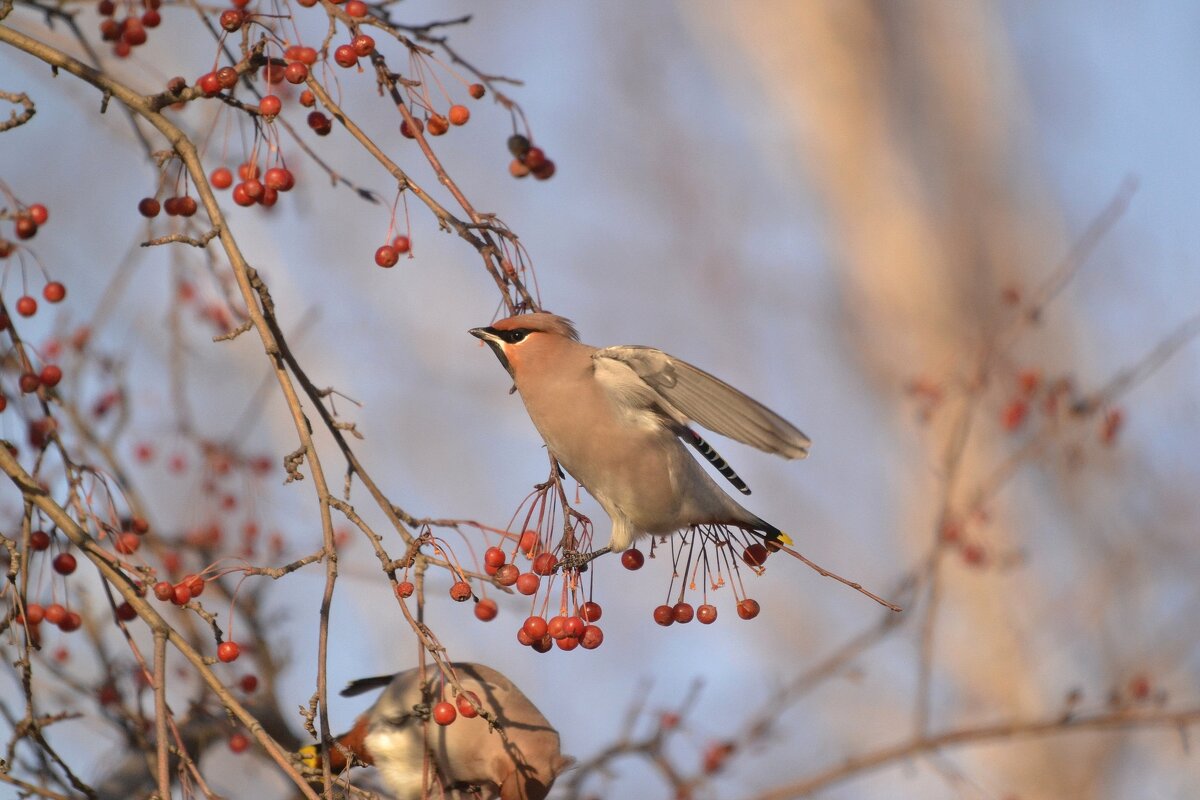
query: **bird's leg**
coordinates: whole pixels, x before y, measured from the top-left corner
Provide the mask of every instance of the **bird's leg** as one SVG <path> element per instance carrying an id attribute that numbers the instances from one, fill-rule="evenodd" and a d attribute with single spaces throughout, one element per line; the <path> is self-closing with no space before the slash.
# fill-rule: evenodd
<path id="1" fill-rule="evenodd" d="M 587 553 L 571 550 L 564 550 L 563 555 L 558 564 L 558 568 L 562 570 L 576 570 L 582 572 L 587 570 L 587 566 L 590 562 L 603 555 L 611 552 L 611 547 L 607 546 L 606 547 Z"/>

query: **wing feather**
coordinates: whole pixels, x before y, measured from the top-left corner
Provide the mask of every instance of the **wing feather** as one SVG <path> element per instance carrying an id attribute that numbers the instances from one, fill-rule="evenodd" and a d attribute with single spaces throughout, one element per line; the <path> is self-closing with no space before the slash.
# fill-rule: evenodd
<path id="1" fill-rule="evenodd" d="M 802 432 L 789 422 L 757 401 L 705 371 L 656 349 L 642 346 L 618 346 L 597 350 L 593 359 L 611 359 L 628 367 L 669 406 L 704 428 L 765 451 L 791 459 L 807 456 L 810 440 Z"/>

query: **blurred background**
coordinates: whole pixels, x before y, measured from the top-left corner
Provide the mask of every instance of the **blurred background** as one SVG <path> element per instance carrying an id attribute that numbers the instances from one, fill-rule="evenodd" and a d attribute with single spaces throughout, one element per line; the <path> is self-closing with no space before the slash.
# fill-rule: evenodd
<path id="1" fill-rule="evenodd" d="M 530 252 L 544 307 L 574 319 L 588 344 L 651 344 L 717 374 L 797 423 L 815 442 L 808 461 L 787 463 L 724 440 L 713 443 L 754 490 L 749 507 L 792 534 L 801 553 L 907 606 L 893 628 L 802 687 L 794 683 L 884 623 L 881 607 L 797 563 L 776 558 L 747 587 L 764 609 L 758 620 L 738 621 L 726 596 L 716 625 L 656 627 L 650 611 L 665 599 L 670 569 L 661 557 L 634 574 L 607 558 L 593 568 L 607 639 L 599 651 L 537 654 L 514 642 L 529 601 L 501 596 L 498 620 L 480 624 L 462 604 L 431 602 L 427 619 L 454 659 L 486 662 L 509 675 L 562 731 L 564 751 L 584 761 L 622 734 L 626 711 L 643 696 L 650 719 L 701 686 L 672 752 L 696 768 L 707 746 L 769 716 L 775 725 L 714 780 L 710 796 L 747 799 L 809 779 L 880 746 L 990 723 L 1055 718 L 1075 689 L 1086 712 L 1145 702 L 1192 709 L 1200 699 L 1198 504 L 1200 349 L 1175 334 L 1198 313 L 1200 12 L 1191 3 L 867 2 L 399 3 L 393 11 L 411 24 L 472 14 L 471 24 L 447 29 L 455 48 L 482 69 L 525 81 L 511 91 L 558 171 L 547 183 L 508 177 L 508 114 L 486 100 L 472 105 L 472 123 L 435 143 L 443 164 L 478 209 L 499 214 Z M 355 400 L 336 407 L 365 437 L 357 452 L 390 497 L 412 515 L 463 518 L 502 528 L 547 467 L 542 445 L 496 359 L 465 331 L 495 319 L 499 300 L 474 251 L 409 202 L 414 258 L 382 271 L 371 260 L 387 233 L 387 211 L 334 186 L 297 152 L 288 156 L 303 185 L 268 214 L 225 205 L 247 258 L 267 279 L 296 352 L 315 382 Z M 39 105 L 33 122 L 0 137 L 0 175 L 25 201 L 46 203 L 53 219 L 34 243 L 39 258 L 71 291 L 60 315 L 88 319 L 107 303 L 100 342 L 123 355 L 135 422 L 122 448 L 153 441 L 159 458 L 134 470 L 162 528 L 250 518 L 284 536 L 291 556 L 317 549 L 321 533 L 310 481 L 285 485 L 276 469 L 233 516 L 213 508 L 196 472 L 162 469 L 171 452 L 187 453 L 166 366 L 179 366 L 192 422 L 201 436 L 250 442 L 277 463 L 297 442 L 276 387 L 257 393 L 267 370 L 256 335 L 213 345 L 209 328 L 190 320 L 183 350 L 170 344 L 171 269 L 209 280 L 194 252 L 129 249 L 147 233 L 134 208 L 157 180 L 116 108 L 98 117 L 95 91 L 11 51 L 0 51 L 0 88 L 28 92 Z M 989 741 L 895 760 L 821 788 L 826 798 L 1181 798 L 1194 796 L 1200 765 L 1176 726 Z M 369 547 L 354 537 L 342 551 L 332 633 L 331 684 L 413 666 L 416 647 Z M 315 566 L 266 591 L 286 669 L 278 690 L 284 710 L 305 704 L 314 687 L 317 617 L 324 576 Z M 214 48 L 184 9 L 167 7 L 153 42 L 114 69 L 144 91 L 156 91 L 184 63 L 196 76 L 208 69 Z M 367 76 L 340 73 L 342 103 L 400 165 L 433 192 L 438 183 Z M 391 199 L 389 179 L 338 127 L 327 139 L 308 137 L 337 171 Z M 602 797 L 671 797 L 644 761 L 629 759 L 588 789 Z M 98 774 L 119 746 L 84 725 L 55 727 L 54 738 Z M 250 761 L 213 747 L 212 788 L 242 797 Z M 1044 411 L 1052 382 L 1069 378 L 1078 413 Z M 333 701 L 333 728 L 347 729 L 370 698 Z M 218 125 L 208 151 L 240 153 L 241 138 Z M 1027 412 L 1012 419 L 1022 377 L 1037 373 Z M 66 323 L 44 313 L 28 324 L 47 337 Z M 212 109 L 196 103 L 182 117 L 201 132 Z M 33 31 L 41 20 L 20 8 L 5 24 Z M 1100 395 L 1122 371 L 1142 365 L 1136 381 Z M 341 461 L 326 438 L 326 470 L 339 486 Z M 118 293 L 103 294 L 124 261 L 128 281 Z M 603 540 L 608 519 L 585 498 Z M 431 577 L 436 598 L 449 579 Z"/>

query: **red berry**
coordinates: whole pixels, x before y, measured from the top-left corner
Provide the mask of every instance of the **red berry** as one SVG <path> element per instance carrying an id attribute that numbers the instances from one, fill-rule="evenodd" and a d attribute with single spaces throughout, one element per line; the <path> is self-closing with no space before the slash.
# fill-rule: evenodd
<path id="1" fill-rule="evenodd" d="M 367 57 L 375 50 L 375 40 L 370 36 L 366 34 L 358 34 L 352 41 L 351 46 L 355 53 L 360 57 Z M 349 9 L 349 3 L 346 8 Z"/>
<path id="2" fill-rule="evenodd" d="M 25 618 L 29 625 L 38 625 L 45 618 L 45 609 L 39 604 L 31 603 L 26 606 L 25 613 Z"/>
<path id="3" fill-rule="evenodd" d="M 62 372 L 61 368 L 53 364 L 47 364 L 42 368 L 39 378 L 41 384 L 47 387 L 54 387 L 62 380 Z"/>
<path id="4" fill-rule="evenodd" d="M 114 543 L 114 549 L 120 554 L 125 555 L 129 555 L 135 552 L 139 549 L 141 542 L 140 538 L 134 533 L 127 532 L 119 535 Z"/>
<path id="5" fill-rule="evenodd" d="M 527 530 L 520 535 L 518 549 L 531 558 L 533 553 L 539 542 L 538 534 L 532 530 Z"/>
<path id="6" fill-rule="evenodd" d="M 137 617 L 137 611 L 127 602 L 122 602 L 116 609 L 116 615 L 119 620 L 126 622 L 131 621 Z"/>
<path id="7" fill-rule="evenodd" d="M 744 620 L 749 620 L 754 618 L 760 613 L 760 607 L 757 601 L 747 598 L 739 602 L 737 606 L 737 614 Z"/>
<path id="8" fill-rule="evenodd" d="M 64 619 L 58 625 L 61 631 L 69 633 L 79 629 L 82 624 L 81 616 L 76 612 L 72 611 L 68 611 Z"/>
<path id="9" fill-rule="evenodd" d="M 307 108 L 311 108 L 315 106 L 316 101 L 315 97 L 311 91 L 306 89 L 301 92 L 299 97 L 299 101 L 302 106 Z"/>
<path id="10" fill-rule="evenodd" d="M 238 75 L 235 69 L 227 66 L 220 69 L 215 73 L 219 84 L 222 88 L 227 90 L 235 87 L 238 81 Z"/>
<path id="11" fill-rule="evenodd" d="M 189 592 L 193 598 L 201 596 L 205 587 L 205 583 L 204 579 L 196 575 L 188 575 L 180 582 L 188 587 Z"/>
<path id="12" fill-rule="evenodd" d="M 660 605 L 653 610 L 653 617 L 656 623 L 664 627 L 669 626 L 674 623 L 674 613 L 672 607 L 667 605 Z"/>
<path id="13" fill-rule="evenodd" d="M 328 135 L 332 129 L 332 122 L 324 113 L 317 111 L 312 111 L 308 116 L 307 121 L 310 128 L 316 133 L 321 136 Z"/>
<path id="14" fill-rule="evenodd" d="M 463 602 L 472 597 L 472 591 L 469 583 L 465 581 L 457 581 L 452 586 L 450 590 L 450 595 L 452 599 L 458 602 Z"/>
<path id="15" fill-rule="evenodd" d="M 411 121 L 407 120 L 403 121 L 400 126 L 400 133 L 405 137 L 411 139 L 416 139 L 416 134 L 424 131 L 424 123 L 419 119 L 414 117 Z"/>
<path id="16" fill-rule="evenodd" d="M 169 216 L 177 216 L 179 213 L 179 202 L 180 198 L 176 197 L 169 197 L 163 201 L 163 211 Z"/>
<path id="17" fill-rule="evenodd" d="M 174 593 L 174 588 L 168 581 L 160 581 L 153 586 L 153 593 L 157 599 L 164 602 L 172 600 Z"/>
<path id="18" fill-rule="evenodd" d="M 688 603 L 680 601 L 672 609 L 674 621 L 681 624 L 685 624 L 691 621 L 694 616 L 694 608 Z"/>
<path id="19" fill-rule="evenodd" d="M 357 64 L 358 56 L 354 49 L 351 45 L 342 45 L 337 47 L 334 53 L 334 59 L 337 64 L 345 68 L 351 68 Z"/>
<path id="20" fill-rule="evenodd" d="M 158 200 L 150 197 L 146 197 L 141 200 L 138 205 L 138 210 L 141 215 L 147 218 L 152 218 L 157 216 L 160 212 L 160 204 Z"/>
<path id="21" fill-rule="evenodd" d="M 304 83 L 307 79 L 309 74 L 309 70 L 306 64 L 296 62 L 287 65 L 284 70 L 284 77 L 289 83 L 294 84 Z"/>
<path id="22" fill-rule="evenodd" d="M 344 9 L 347 15 L 354 18 L 366 17 L 368 11 L 366 4 L 360 0 L 350 0 L 345 4 Z"/>
<path id="23" fill-rule="evenodd" d="M 474 613 L 477 619 L 487 622 L 492 620 L 498 615 L 498 607 L 494 600 L 485 597 L 475 604 Z"/>
<path id="24" fill-rule="evenodd" d="M 470 112 L 467 107 L 460 105 L 452 105 L 447 115 L 449 120 L 453 125 L 460 126 L 465 125 L 468 121 L 470 117 Z"/>
<path id="25" fill-rule="evenodd" d="M 248 674 L 241 677 L 239 684 L 242 691 L 247 694 L 252 693 L 258 688 L 258 679 L 256 675 L 252 674 Z"/>
<path id="26" fill-rule="evenodd" d="M 544 152 L 541 148 L 535 147 L 530 147 L 526 152 L 522 160 L 526 167 L 532 170 L 536 169 L 542 166 L 547 160 Z"/>
<path id="27" fill-rule="evenodd" d="M 600 620 L 602 616 L 602 607 L 597 603 L 589 601 L 583 604 L 580 608 L 580 616 L 586 623 L 594 623 Z"/>
<path id="28" fill-rule="evenodd" d="M 700 623 L 707 625 L 715 621 L 717 617 L 717 611 L 716 607 L 710 604 L 703 604 L 696 609 L 696 617 Z"/>
<path id="29" fill-rule="evenodd" d="M 629 570 L 639 570 L 644 564 L 645 559 L 643 553 L 637 549 L 630 549 L 621 554 L 621 562 L 624 567 Z"/>
<path id="30" fill-rule="evenodd" d="M 261 197 L 259 197 L 257 202 L 264 207 L 271 207 L 275 205 L 278 199 L 278 191 L 269 187 L 264 187 Z"/>
<path id="31" fill-rule="evenodd" d="M 315 48 L 305 46 L 297 47 L 296 55 L 299 61 L 310 67 L 314 65 L 318 59 L 319 55 Z"/>
<path id="32" fill-rule="evenodd" d="M 573 650 L 580 645 L 579 639 L 572 637 L 564 637 L 564 638 L 553 640 L 555 644 L 560 650 L 569 651 Z"/>
<path id="33" fill-rule="evenodd" d="M 250 197 L 246 192 L 244 183 L 239 183 L 233 189 L 232 196 L 236 204 L 243 207 L 247 207 L 254 204 L 254 199 Z"/>
<path id="34" fill-rule="evenodd" d="M 189 195 L 178 198 L 177 207 L 179 215 L 183 217 L 190 217 L 194 215 L 198 209 L 196 200 Z"/>
<path id="35" fill-rule="evenodd" d="M 244 13 L 238 9 L 227 9 L 220 14 L 219 21 L 221 28 L 228 32 L 235 32 L 241 28 L 245 18 Z"/>
<path id="36" fill-rule="evenodd" d="M 551 553 L 547 552 L 539 555 L 534 559 L 533 566 L 533 572 L 539 575 L 545 576 L 553 573 L 558 561 L 557 557 Z"/>
<path id="37" fill-rule="evenodd" d="M 375 255 L 375 263 L 379 266 L 385 268 L 392 268 L 398 261 L 398 255 L 395 249 L 389 245 L 383 245 L 376 250 Z"/>
<path id="38" fill-rule="evenodd" d="M 289 170 L 283 167 L 272 167 L 266 171 L 263 180 L 266 187 L 281 192 L 286 192 L 293 188 L 295 184 L 294 176 Z"/>
<path id="39" fill-rule="evenodd" d="M 547 636 L 541 639 L 533 641 L 530 646 L 537 652 L 542 653 L 548 652 L 553 646 L 554 640 Z"/>
<path id="40" fill-rule="evenodd" d="M 486 566 L 493 566 L 498 568 L 506 563 L 506 555 L 501 548 L 493 546 L 488 548 L 485 552 L 484 561 Z"/>
<path id="41" fill-rule="evenodd" d="M 393 241 L 392 245 L 398 253 L 402 255 L 408 253 L 411 248 L 410 237 L 403 235 L 397 235 Z"/>
<path id="42" fill-rule="evenodd" d="M 402 581 L 396 585 L 395 593 L 399 598 L 408 598 L 414 593 L 415 587 L 413 583 L 409 581 Z"/>
<path id="43" fill-rule="evenodd" d="M 236 660 L 240 654 L 240 647 L 236 642 L 230 641 L 225 641 L 218 646 L 217 653 L 218 659 L 226 664 Z"/>
<path id="44" fill-rule="evenodd" d="M 442 701 L 434 705 L 432 711 L 432 715 L 435 722 L 440 725 L 445 726 L 454 722 L 457 716 L 454 705 L 446 701 Z"/>
<path id="45" fill-rule="evenodd" d="M 259 110 L 262 115 L 268 119 L 272 119 L 281 112 L 282 104 L 281 99 L 275 95 L 271 94 L 263 97 L 259 102 Z"/>
<path id="46" fill-rule="evenodd" d="M 243 181 L 258 178 L 260 174 L 260 170 L 257 162 L 243 162 L 237 167 L 238 178 Z"/>
<path id="47" fill-rule="evenodd" d="M 523 625 L 523 629 L 528 636 L 534 640 L 540 639 L 548 634 L 548 622 L 542 617 L 534 615 L 527 618 Z"/>
<path id="48" fill-rule="evenodd" d="M 486 93 L 485 87 L 481 84 L 476 83 L 469 86 L 468 89 L 469 94 L 475 99 L 481 99 Z"/>
<path id="49" fill-rule="evenodd" d="M 555 174 L 556 170 L 555 163 L 548 159 L 539 167 L 532 170 L 534 177 L 538 180 L 547 180 Z"/>
<path id="50" fill-rule="evenodd" d="M 55 281 L 51 281 L 44 286 L 43 295 L 48 302 L 55 303 L 61 302 L 66 297 L 66 288 L 61 282 Z"/>
<path id="51" fill-rule="evenodd" d="M 77 569 L 77 560 L 71 553 L 63 552 L 56 556 L 52 562 L 53 569 L 61 575 L 70 575 Z"/>
<path id="52" fill-rule="evenodd" d="M 497 569 L 495 579 L 497 584 L 503 586 L 512 586 L 519 580 L 519 570 L 517 566 L 513 564 L 505 564 Z"/>
<path id="53" fill-rule="evenodd" d="M 1024 422 L 1028 414 L 1029 407 L 1028 402 L 1023 399 L 1017 399 L 1010 402 L 1003 410 L 1001 416 L 1001 425 L 1004 430 L 1010 432 L 1017 430 Z"/>
<path id="54" fill-rule="evenodd" d="M 191 599 L 191 591 L 185 583 L 181 583 L 173 586 L 171 601 L 178 606 L 185 606 Z"/>
<path id="55" fill-rule="evenodd" d="M 241 184 L 246 195 L 253 200 L 257 200 L 262 197 L 265 189 L 261 181 L 256 178 L 252 178 L 245 181 Z"/>
<path id="56" fill-rule="evenodd" d="M 6 396 L 0 394 L 0 412 L 3 412 L 7 407 L 8 400 Z"/>
<path id="57" fill-rule="evenodd" d="M 156 10 L 152 8 L 145 11 L 140 18 L 143 25 L 147 28 L 157 28 L 161 23 L 161 14 Z"/>
<path id="58" fill-rule="evenodd" d="M 764 564 L 768 554 L 766 546 L 761 543 L 754 543 L 745 549 L 742 556 L 744 562 L 751 567 L 760 567 Z"/>
<path id="59" fill-rule="evenodd" d="M 566 635 L 566 616 L 558 615 L 550 619 L 547 624 L 547 633 L 551 638 L 556 639 L 564 638 Z"/>
<path id="60" fill-rule="evenodd" d="M 28 212 L 33 221 L 39 226 L 44 225 L 48 219 L 48 209 L 42 204 L 34 204 L 29 207 Z"/>
<path id="61" fill-rule="evenodd" d="M 581 647 L 590 650 L 599 647 L 603 640 L 603 633 L 601 629 L 594 625 L 587 625 L 579 639 Z"/>
<path id="62" fill-rule="evenodd" d="M 469 691 L 456 695 L 456 704 L 458 713 L 465 718 L 476 718 L 479 714 L 475 707 L 482 707 L 477 693 Z"/>
<path id="63" fill-rule="evenodd" d="M 440 136 L 448 132 L 450 125 L 448 121 L 445 117 L 438 114 L 434 114 L 430 116 L 426 127 L 429 133 L 434 136 Z"/>
<path id="64" fill-rule="evenodd" d="M 523 573 L 517 578 L 516 585 L 518 592 L 524 595 L 533 595 L 537 591 L 540 584 L 540 578 L 536 575 L 532 573 Z"/>
<path id="65" fill-rule="evenodd" d="M 231 751 L 235 753 L 241 753 L 248 749 L 249 745 L 249 738 L 244 734 L 239 732 L 231 735 L 228 745 Z"/>
<path id="66" fill-rule="evenodd" d="M 16 310 L 21 316 L 30 317 L 36 313 L 38 305 L 36 300 L 32 296 L 24 295 L 17 300 L 16 305 Z"/>
<path id="67" fill-rule="evenodd" d="M 572 638 L 579 638 L 583 633 L 586 627 L 586 623 L 579 616 L 569 616 L 565 622 L 565 632 L 567 637 Z"/>
<path id="68" fill-rule="evenodd" d="M 59 626 L 66 617 L 68 612 L 63 606 L 57 603 L 53 603 L 45 608 L 44 617 L 45 621 L 52 625 Z"/>
<path id="69" fill-rule="evenodd" d="M 41 384 L 39 376 L 34 373 L 23 373 L 18 380 L 20 390 L 24 393 L 32 393 L 37 391 Z"/>
<path id="70" fill-rule="evenodd" d="M 222 190 L 229 188 L 233 182 L 232 172 L 226 167 L 219 167 L 212 172 L 210 176 L 210 182 L 214 188 Z"/>

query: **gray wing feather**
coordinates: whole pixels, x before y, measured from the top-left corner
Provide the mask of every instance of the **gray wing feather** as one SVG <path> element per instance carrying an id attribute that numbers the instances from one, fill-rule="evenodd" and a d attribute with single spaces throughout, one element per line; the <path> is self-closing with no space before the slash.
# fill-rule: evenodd
<path id="1" fill-rule="evenodd" d="M 723 381 L 696 367 L 656 349 L 642 346 L 619 346 L 600 349 L 592 357 L 596 359 L 611 359 L 626 365 L 649 387 L 678 412 L 707 429 L 770 453 L 777 454 L 789 459 L 802 458 L 807 455 L 810 441 L 800 430 L 777 414 Z"/>

